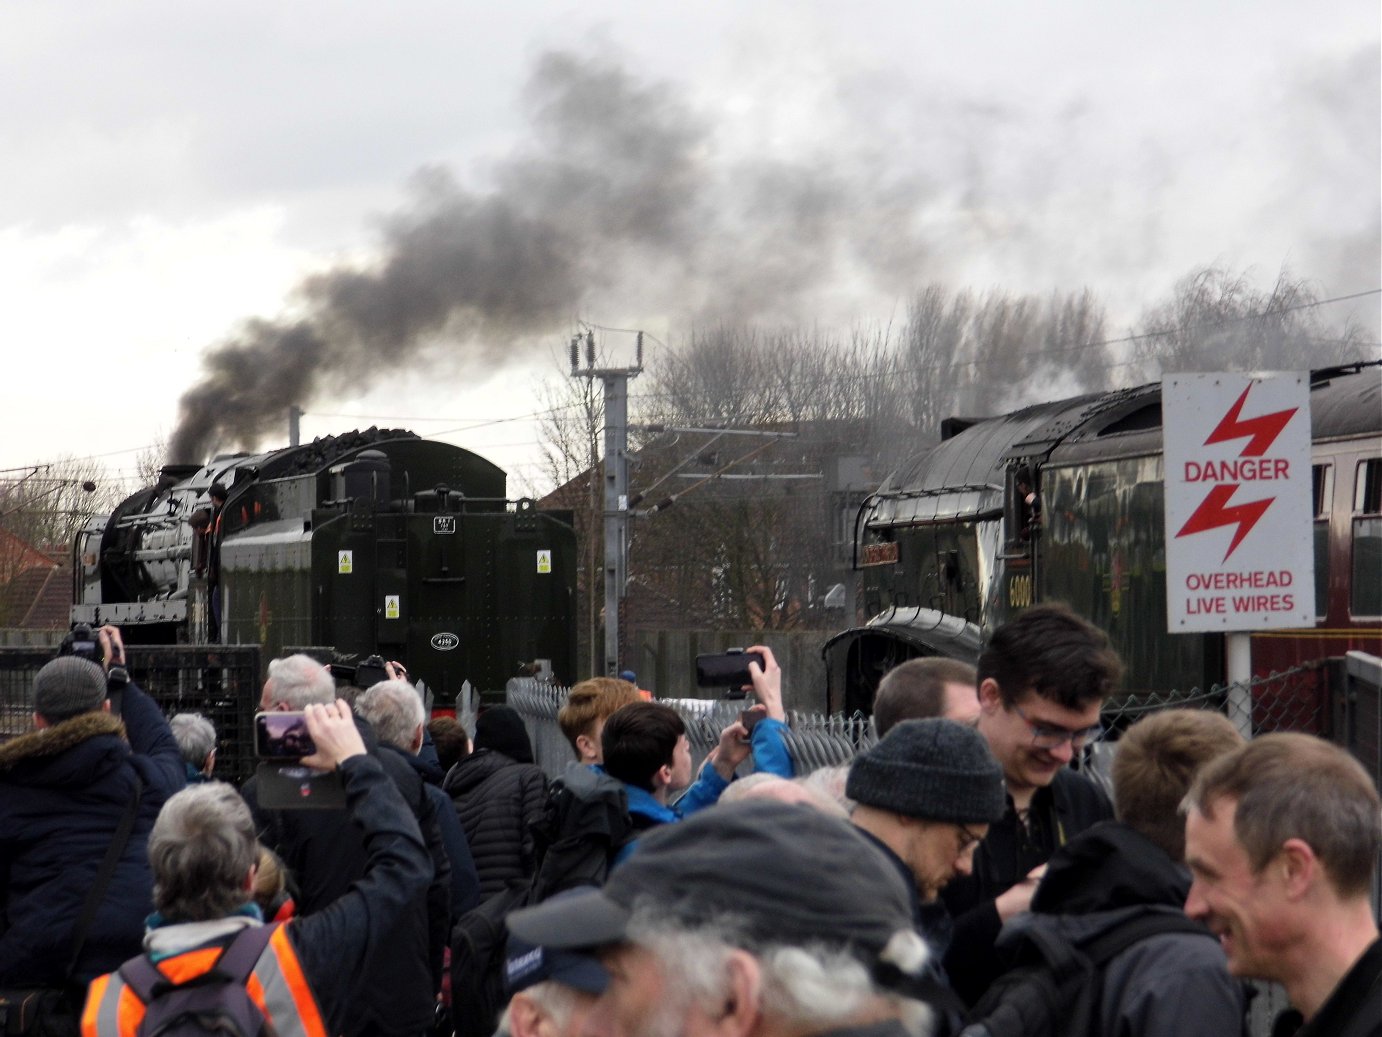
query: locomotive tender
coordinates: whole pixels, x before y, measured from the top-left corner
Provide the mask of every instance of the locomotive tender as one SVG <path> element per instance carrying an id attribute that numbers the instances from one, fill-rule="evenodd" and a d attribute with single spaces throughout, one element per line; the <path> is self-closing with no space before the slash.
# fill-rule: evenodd
<path id="1" fill-rule="evenodd" d="M 264 453 L 219 456 L 206 465 L 167 466 L 158 484 L 130 496 L 113 513 L 90 521 L 75 541 L 73 622 L 118 624 L 131 644 L 258 643 L 267 661 L 291 646 L 321 646 L 361 658 L 374 654 L 405 662 L 413 679 L 422 678 L 439 703 L 453 701 L 466 680 L 478 691 L 501 691 L 523 664 L 546 660 L 549 671 L 571 679 L 575 664 L 575 535 L 567 513 L 538 511 L 532 500 L 508 501 L 504 471 L 467 450 L 402 431 L 369 429 Z M 218 482 L 228 498 L 213 517 L 209 491 Z M 210 608 L 212 594 L 220 596 L 219 623 Z"/>
<path id="2" fill-rule="evenodd" d="M 869 623 L 833 637 L 825 647 L 829 709 L 868 712 L 878 680 L 894 664 L 916 655 L 943 654 L 974 661 L 982 635 L 1037 601 L 1064 601 L 1106 631 L 1127 665 L 1125 686 L 1132 693 L 1204 688 L 1225 679 L 1224 637 L 1167 633 L 1161 386 L 1157 383 L 1038 405 L 993 419 L 947 421 L 940 444 L 894 471 L 860 508 L 855 527 L 855 561 Z M 1315 627 L 1252 634 L 1252 673 L 1260 676 L 1355 649 L 1382 655 L 1382 365 L 1374 361 L 1312 372 L 1311 389 Z"/>

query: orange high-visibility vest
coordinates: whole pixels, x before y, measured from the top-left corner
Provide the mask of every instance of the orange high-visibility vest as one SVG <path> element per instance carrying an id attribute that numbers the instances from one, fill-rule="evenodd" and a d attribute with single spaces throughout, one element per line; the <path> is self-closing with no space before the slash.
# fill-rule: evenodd
<path id="1" fill-rule="evenodd" d="M 246 985 L 250 997 L 263 1013 L 278 1037 L 327 1037 L 327 1031 L 315 999 L 288 938 L 286 926 L 280 925 L 272 936 L 267 947 L 256 963 Z M 135 1037 L 147 1007 L 126 984 L 117 971 L 97 978 L 91 982 L 81 1020 L 82 1037 Z M 181 983 L 207 972 L 217 960 L 223 949 L 218 945 L 189 951 L 157 962 L 156 967 L 173 983 Z"/>

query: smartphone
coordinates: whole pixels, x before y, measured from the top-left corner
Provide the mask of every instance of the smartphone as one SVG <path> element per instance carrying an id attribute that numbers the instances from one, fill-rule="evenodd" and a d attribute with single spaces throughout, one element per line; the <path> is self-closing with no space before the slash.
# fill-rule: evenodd
<path id="1" fill-rule="evenodd" d="M 766 712 L 762 710 L 752 709 L 740 712 L 740 721 L 747 731 L 751 734 L 756 724 L 766 716 Z"/>
<path id="2" fill-rule="evenodd" d="M 748 669 L 748 664 L 755 661 L 761 670 L 764 666 L 764 660 L 761 654 L 756 652 L 746 653 L 741 649 L 731 649 L 722 653 L 698 655 L 695 660 L 697 686 L 704 687 L 730 688 L 737 691 L 744 685 L 751 683 L 751 676 Z"/>
<path id="3" fill-rule="evenodd" d="M 265 759 L 292 760 L 315 754 L 316 748 L 308 732 L 303 712 L 258 712 L 255 717 L 254 739 L 256 756 Z"/>

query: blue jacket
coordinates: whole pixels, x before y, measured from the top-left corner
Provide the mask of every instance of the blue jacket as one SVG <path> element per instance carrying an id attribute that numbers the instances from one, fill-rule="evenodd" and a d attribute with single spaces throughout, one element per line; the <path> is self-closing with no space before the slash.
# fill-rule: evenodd
<path id="1" fill-rule="evenodd" d="M 794 767 L 786 746 L 784 733 L 787 729 L 786 723 L 770 718 L 765 718 L 756 724 L 751 733 L 750 744 L 755 773 L 766 773 L 789 779 L 795 776 Z"/>
<path id="2" fill-rule="evenodd" d="M 152 880 L 147 858 L 147 838 L 163 802 L 184 786 L 184 764 L 170 729 L 157 704 L 132 683 L 124 691 L 121 718 L 105 712 L 86 713 L 0 745 L 0 985 L 59 985 L 72 949 L 75 924 L 100 865 L 137 784 L 143 785 L 135 826 L 90 929 L 73 977 L 83 983 L 115 968 L 140 950 L 145 918 L 152 910 Z"/>

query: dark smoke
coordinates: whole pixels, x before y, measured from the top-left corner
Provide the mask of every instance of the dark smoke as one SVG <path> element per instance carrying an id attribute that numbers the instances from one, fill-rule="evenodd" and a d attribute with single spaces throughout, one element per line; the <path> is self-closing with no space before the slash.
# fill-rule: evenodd
<path id="1" fill-rule="evenodd" d="M 183 396 L 169 454 L 174 462 L 201 461 L 211 449 L 231 444 L 252 448 L 265 430 L 278 425 L 288 407 L 385 370 L 445 354 L 463 375 L 529 357 L 537 336 L 565 330 L 580 311 L 597 303 L 727 319 L 800 319 L 801 303 L 845 261 L 916 275 L 920 249 L 896 216 L 914 202 L 910 188 L 878 185 L 888 204 L 860 212 L 858 179 L 824 161 L 728 163 L 717 159 L 707 126 L 666 85 L 645 85 L 609 62 L 553 52 L 540 59 L 524 93 L 531 119 L 531 142 L 496 171 L 494 191 L 483 195 L 463 189 L 444 170 L 428 169 L 414 177 L 412 205 L 386 220 L 379 260 L 368 268 L 344 267 L 308 279 L 298 288 L 293 319 L 255 320 L 206 356 L 204 378 Z"/>
<path id="2" fill-rule="evenodd" d="M 377 260 L 316 275 L 297 287 L 287 317 L 252 321 L 206 356 L 204 378 L 183 396 L 169 459 L 198 462 L 214 447 L 255 447 L 264 430 L 278 428 L 287 409 L 394 371 L 424 368 L 439 379 L 487 376 L 502 365 L 540 359 L 577 316 L 657 315 L 687 327 L 754 323 L 798 326 L 825 317 L 871 317 L 903 306 L 927 282 L 998 284 L 1021 292 L 1071 290 L 1093 275 L 1134 294 L 1184 275 L 1179 209 L 1196 190 L 1180 176 L 1176 141 L 1152 139 L 1129 155 L 1108 144 L 1097 123 L 1097 99 L 1071 105 L 1052 122 L 1038 109 L 914 88 L 890 78 L 840 76 L 803 107 L 787 92 L 746 113 L 704 117 L 669 85 L 641 82 L 613 60 L 553 52 L 539 58 L 524 91 L 530 129 L 526 143 L 495 169 L 485 192 L 461 186 L 446 170 L 424 169 L 413 178 L 411 204 L 385 220 Z M 1284 95 L 1295 100 L 1275 153 L 1302 156 L 1258 192 L 1269 204 L 1258 222 L 1309 251 L 1301 275 L 1329 277 L 1325 292 L 1343 293 L 1378 284 L 1376 43 L 1341 62 L 1324 60 L 1305 83 L 1288 76 Z M 1189 168 L 1228 183 L 1244 171 L 1232 158 L 1211 150 Z M 1254 248 L 1255 236 L 1227 222 L 1208 236 L 1236 253 Z M 1288 257 L 1246 255 L 1272 268 Z M 803 117 L 810 125 L 810 142 L 801 143 Z"/>

